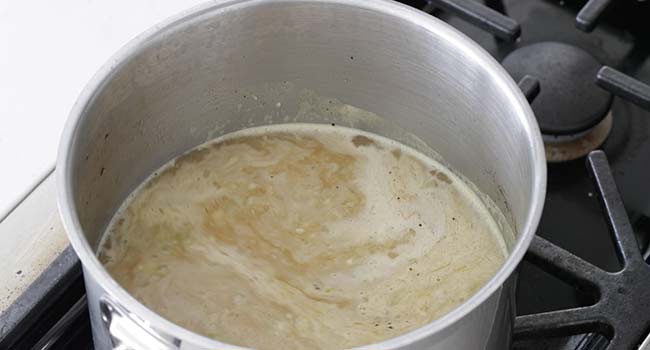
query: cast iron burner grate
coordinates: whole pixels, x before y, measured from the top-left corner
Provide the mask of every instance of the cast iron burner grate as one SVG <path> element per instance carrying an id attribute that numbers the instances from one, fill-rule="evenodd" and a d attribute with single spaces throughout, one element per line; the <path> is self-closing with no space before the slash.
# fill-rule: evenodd
<path id="1" fill-rule="evenodd" d="M 620 271 L 612 273 L 603 270 L 538 236 L 534 237 L 525 259 L 542 269 L 592 295 L 598 301 L 592 305 L 517 317 L 514 338 L 519 339 L 552 336 L 563 336 L 590 333 L 600 334 L 607 338 L 608 342 L 592 334 L 587 339 L 585 345 L 590 349 L 637 349 L 650 328 L 650 298 L 648 298 L 648 288 L 650 284 L 650 267 L 643 258 L 608 163 L 605 153 L 599 150 L 591 152 L 587 158 L 589 172 L 597 188 L 600 201 L 604 210 L 618 257 L 623 267 Z"/>

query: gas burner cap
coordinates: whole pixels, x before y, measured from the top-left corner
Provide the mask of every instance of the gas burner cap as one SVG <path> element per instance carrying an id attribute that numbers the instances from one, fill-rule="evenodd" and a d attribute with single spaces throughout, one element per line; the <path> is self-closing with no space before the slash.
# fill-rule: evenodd
<path id="1" fill-rule="evenodd" d="M 595 58 L 585 51 L 577 47 L 557 42 L 542 42 L 518 48 L 507 56 L 502 63 L 505 68 L 517 82 L 527 74 L 535 76 L 540 81 L 541 91 L 531 105 L 543 134 L 557 136 L 587 132 L 606 117 L 612 104 L 612 95 L 598 87 L 595 83 L 597 72 L 602 66 Z"/>

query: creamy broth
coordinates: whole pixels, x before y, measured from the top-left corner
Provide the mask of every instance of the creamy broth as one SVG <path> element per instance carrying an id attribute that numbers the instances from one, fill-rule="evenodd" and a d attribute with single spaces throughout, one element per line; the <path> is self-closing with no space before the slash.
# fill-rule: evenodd
<path id="1" fill-rule="evenodd" d="M 444 315 L 477 292 L 499 269 L 507 254 L 502 231 L 477 194 L 457 176 L 437 162 L 400 143 L 372 134 L 338 126 L 307 124 L 288 124 L 247 129 L 223 136 L 180 157 L 152 175 L 123 205 L 109 226 L 99 256 L 112 276 L 140 302 L 182 327 L 227 343 L 262 349 L 338 349 L 371 344 L 406 333 Z"/>

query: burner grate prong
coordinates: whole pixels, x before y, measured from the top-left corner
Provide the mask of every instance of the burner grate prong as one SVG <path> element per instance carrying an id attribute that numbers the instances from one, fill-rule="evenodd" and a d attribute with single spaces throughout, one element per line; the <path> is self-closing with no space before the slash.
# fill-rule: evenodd
<path id="1" fill-rule="evenodd" d="M 521 33 L 521 25 L 511 18 L 479 2 L 471 0 L 430 0 L 430 5 L 452 13 L 466 21 L 492 34 L 498 38 L 514 43 Z"/>
<path id="2" fill-rule="evenodd" d="M 635 264 L 639 264 L 644 262 L 643 258 L 630 222 L 609 166 L 607 158 L 603 151 L 598 150 L 590 153 L 588 157 L 588 167 L 590 175 L 593 179 L 599 193 L 600 201 L 604 211 L 605 211 L 613 242 L 617 249 L 617 255 L 622 265 L 626 266 L 631 263 Z"/>
<path id="3" fill-rule="evenodd" d="M 565 282 L 572 285 L 576 285 L 596 297 L 600 297 L 598 291 L 601 287 L 601 283 L 609 277 L 608 273 L 575 255 L 565 250 L 538 236 L 535 236 L 526 255 L 527 260 L 541 269 L 559 278 Z"/>
<path id="4" fill-rule="evenodd" d="M 518 83 L 518 85 L 522 91 L 522 92 L 530 104 L 536 98 L 540 91 L 540 83 L 538 79 L 530 75 L 525 75 Z"/>
<path id="5" fill-rule="evenodd" d="M 619 71 L 607 66 L 603 66 L 597 73 L 596 81 L 597 85 L 613 94 L 623 98 L 647 110 L 650 110 L 650 86 Z"/>
<path id="6" fill-rule="evenodd" d="M 603 13 L 611 3 L 611 0 L 589 0 L 579 12 L 576 18 L 576 26 L 581 30 L 586 32 L 590 32 L 596 27 L 598 20 Z"/>
<path id="7" fill-rule="evenodd" d="M 515 327 L 514 336 L 522 338 L 545 336 L 557 337 L 596 332 L 601 333 L 610 339 L 613 333 L 606 319 L 602 317 L 600 312 L 596 306 L 587 306 L 570 309 L 554 311 L 522 316 L 517 317 Z"/>

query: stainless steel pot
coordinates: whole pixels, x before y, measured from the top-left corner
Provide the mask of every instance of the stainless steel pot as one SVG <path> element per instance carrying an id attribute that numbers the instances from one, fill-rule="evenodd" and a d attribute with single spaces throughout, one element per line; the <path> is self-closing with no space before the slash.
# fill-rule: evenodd
<path id="1" fill-rule="evenodd" d="M 513 294 L 515 270 L 534 234 L 542 210 L 546 173 L 542 141 L 530 107 L 514 82 L 492 58 L 468 38 L 433 17 L 394 2 L 379 0 L 235 0 L 205 4 L 182 14 L 148 31 L 123 48 L 88 84 L 73 109 L 62 138 L 57 167 L 60 211 L 70 240 L 83 265 L 96 349 L 214 349 L 237 348 L 196 334 L 175 325 L 143 306 L 109 276 L 94 254 L 100 238 L 116 209 L 131 191 L 154 170 L 178 154 L 220 134 L 250 126 L 290 121 L 340 123 L 388 136 L 420 148 L 432 147 L 451 167 L 469 179 L 504 211 L 517 235 L 509 257 L 495 277 L 473 297 L 442 318 L 412 332 L 372 346 L 372 348 L 449 349 L 507 349 L 514 315 Z M 335 113 L 326 105 L 335 104 Z"/>

